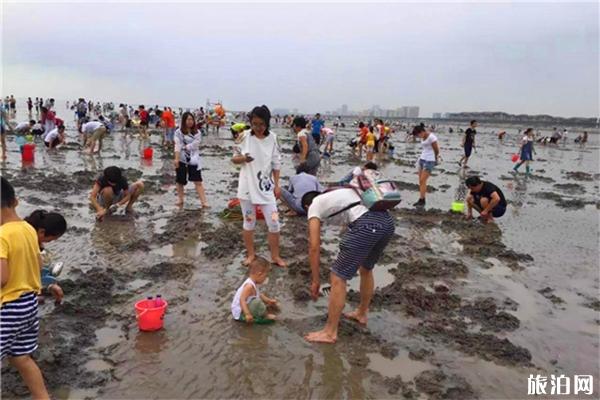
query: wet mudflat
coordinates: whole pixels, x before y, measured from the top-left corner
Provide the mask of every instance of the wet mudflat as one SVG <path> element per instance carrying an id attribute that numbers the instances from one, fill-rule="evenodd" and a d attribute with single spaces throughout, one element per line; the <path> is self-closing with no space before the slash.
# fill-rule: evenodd
<path id="1" fill-rule="evenodd" d="M 510 175 L 510 155 L 516 151 L 516 130 L 509 130 L 509 139 L 502 144 L 482 126 L 470 170 L 461 171 L 455 161 L 461 157 L 459 134 L 438 133 L 444 162 L 434 170 L 426 211 L 416 211 L 410 206 L 418 197 L 414 164 L 420 152 L 417 144 L 403 142 L 403 133 L 395 137 L 396 155 L 381 162 L 386 176 L 401 181 L 405 200 L 395 212 L 396 234 L 375 272 L 377 287 L 367 329 L 343 320 L 336 346 L 306 344 L 302 334 L 320 327 L 325 321 L 327 297 L 311 302 L 308 297 L 309 275 L 305 219 L 282 219 L 282 254 L 289 264 L 288 269 L 274 269 L 264 290 L 283 304 L 279 323 L 252 327 L 231 321 L 229 308 L 233 294 L 245 277 L 240 221 L 222 221 L 218 215 L 236 192 L 237 171 L 230 161 L 232 142 L 223 131 L 220 139 L 210 135 L 203 144 L 203 174 L 212 209 L 202 210 L 190 184 L 186 190 L 186 207 L 177 210 L 171 156 L 156 149 L 152 162 L 140 160 L 139 143 L 116 132 L 107 140 L 101 157 L 81 154 L 71 125 L 72 144 L 50 155 L 38 146 L 35 165 L 22 168 L 16 147 L 9 137 L 10 156 L 1 173 L 13 182 L 21 202 L 19 212 L 22 216 L 37 208 L 62 210 L 69 223 L 70 231 L 47 248 L 66 266 L 60 281 L 67 297 L 60 307 L 48 301 L 41 307 L 42 323 L 37 358 L 53 396 L 60 398 L 370 398 L 490 399 L 527 397 L 527 377 L 531 374 L 593 375 L 598 394 L 598 355 L 600 318 L 598 264 L 598 136 L 594 133 L 585 149 L 571 143 L 554 147 L 538 147 L 532 177 Z M 97 225 L 86 201 L 94 178 L 109 164 L 125 168 L 130 181 L 143 178 L 147 186 L 134 218 L 116 215 Z M 469 222 L 447 211 L 452 200 L 465 198 L 464 177 L 474 172 L 500 186 L 510 203 L 506 214 L 495 226 Z M 170 302 L 164 330 L 153 333 L 138 332 L 133 306 L 136 300 L 159 293 Z M 340 130 L 335 155 L 321 166 L 320 180 L 333 183 L 359 162 L 344 144 L 355 130 Z M 329 267 L 337 252 L 340 230 L 329 226 L 325 235 L 322 256 L 322 280 L 326 283 Z M 2 397 L 19 399 L 28 393 L 15 372 L 2 365 Z M 292 174 L 291 132 L 277 127 L 284 152 L 283 177 Z M 265 226 L 258 225 L 256 242 L 260 252 L 268 256 Z M 358 301 L 358 278 L 349 282 L 348 309 Z"/>

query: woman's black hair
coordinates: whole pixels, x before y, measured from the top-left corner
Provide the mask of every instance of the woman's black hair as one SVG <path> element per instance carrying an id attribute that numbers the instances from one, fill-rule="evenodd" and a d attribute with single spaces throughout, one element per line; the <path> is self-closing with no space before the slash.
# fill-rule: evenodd
<path id="1" fill-rule="evenodd" d="M 62 236 L 66 232 L 67 226 L 66 220 L 64 218 L 61 214 L 53 212 L 47 212 L 44 210 L 36 210 L 27 217 L 25 219 L 35 230 L 44 229 L 45 235 L 52 236 Z"/>
<path id="2" fill-rule="evenodd" d="M 364 164 L 364 169 L 371 170 L 377 170 L 378 168 L 377 164 L 376 164 L 373 162 L 366 162 L 368 163 Z"/>
<path id="3" fill-rule="evenodd" d="M 190 134 L 190 133 L 194 135 L 198 133 L 198 131 L 196 121 L 194 116 L 192 112 L 187 111 L 183 113 L 181 120 L 181 124 L 180 129 L 182 133 L 186 134 Z M 189 116 L 191 116 L 194 122 L 194 124 L 192 128 L 191 127 L 191 132 L 187 132 L 188 130 L 186 125 L 186 121 Z"/>
<path id="4" fill-rule="evenodd" d="M 7 179 L 1 176 L 1 185 L 0 189 L 1 199 L 1 205 L 0 203 L 1 208 L 9 208 L 15 206 L 16 200 L 15 192 L 13 187 Z"/>
<path id="5" fill-rule="evenodd" d="M 106 168 L 105 168 L 103 172 L 103 176 L 110 182 L 115 183 L 115 184 L 120 182 L 122 178 L 122 172 L 120 168 L 116 166 L 110 166 Z"/>
<path id="6" fill-rule="evenodd" d="M 301 116 L 294 118 L 293 123 L 292 121 L 292 126 L 295 126 L 302 129 L 305 129 L 307 125 L 307 122 L 305 118 Z"/>
<path id="7" fill-rule="evenodd" d="M 308 210 L 308 209 L 312 203 L 315 197 L 319 196 L 322 193 L 318 191 L 309 191 L 302 196 L 301 203 L 302 207 L 304 210 Z"/>
<path id="8" fill-rule="evenodd" d="M 415 126 L 412 132 L 412 135 L 415 136 L 421 133 L 426 131 L 425 127 L 421 125 L 416 125 L 418 126 Z"/>
<path id="9" fill-rule="evenodd" d="M 264 135 L 267 136 L 270 134 L 270 122 L 271 114 L 269 108 L 265 105 L 260 106 L 255 106 L 249 114 L 249 119 L 251 122 L 252 118 L 258 118 L 262 120 L 266 125 L 266 129 Z M 251 134 L 254 135 L 254 131 L 252 130 Z"/>
<path id="10" fill-rule="evenodd" d="M 308 173 L 309 169 L 307 163 L 305 162 L 300 164 L 296 167 L 296 174 L 304 173 Z"/>
<path id="11" fill-rule="evenodd" d="M 363 122 L 360 122 L 358 126 L 358 127 L 362 129 L 365 125 Z"/>
<path id="12" fill-rule="evenodd" d="M 527 134 L 531 131 L 533 131 L 533 128 L 527 128 L 524 133 L 525 134 Z"/>

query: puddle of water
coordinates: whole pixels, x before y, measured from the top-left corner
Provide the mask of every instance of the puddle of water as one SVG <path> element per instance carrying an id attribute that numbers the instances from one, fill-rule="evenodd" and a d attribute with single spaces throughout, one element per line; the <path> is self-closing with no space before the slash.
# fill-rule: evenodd
<path id="1" fill-rule="evenodd" d="M 97 346 L 101 348 L 110 346 L 116 343 L 121 342 L 123 338 L 122 336 L 122 332 L 120 328 L 112 327 L 107 326 L 96 330 L 96 334 L 98 342 L 97 341 Z"/>
<path id="2" fill-rule="evenodd" d="M 434 367 L 430 363 L 409 359 L 407 351 L 400 351 L 399 355 L 392 359 L 387 358 L 378 353 L 368 353 L 369 363 L 368 368 L 380 374 L 385 377 L 394 378 L 392 377 L 400 376 L 404 382 L 412 381 L 421 373 Z"/>
<path id="3" fill-rule="evenodd" d="M 374 280 L 375 284 L 375 289 L 382 288 L 389 285 L 394 281 L 395 277 L 389 270 L 396 268 L 397 264 L 386 264 L 384 265 L 376 265 L 373 271 Z M 360 291 L 360 276 L 355 276 L 352 280 L 348 281 L 348 288 L 356 291 Z"/>

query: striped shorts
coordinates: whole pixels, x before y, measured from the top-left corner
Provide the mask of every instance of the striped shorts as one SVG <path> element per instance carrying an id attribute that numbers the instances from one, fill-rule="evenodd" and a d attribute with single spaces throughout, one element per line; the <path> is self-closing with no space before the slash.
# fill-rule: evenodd
<path id="1" fill-rule="evenodd" d="M 387 211 L 368 211 L 348 226 L 348 229 L 342 238 L 340 245 L 340 252 L 331 269 L 336 275 L 345 280 L 350 280 L 355 276 L 359 268 L 362 267 L 369 270 L 373 269 L 394 233 L 394 221 Z"/>
<path id="2" fill-rule="evenodd" d="M 38 303 L 37 294 L 30 292 L 22 295 L 16 300 L 10 302 L 4 303 L 0 309 L 0 346 L 1 360 L 6 357 L 27 355 L 32 353 L 36 350 L 38 346 L 37 342 L 39 329 L 38 308 Z"/>

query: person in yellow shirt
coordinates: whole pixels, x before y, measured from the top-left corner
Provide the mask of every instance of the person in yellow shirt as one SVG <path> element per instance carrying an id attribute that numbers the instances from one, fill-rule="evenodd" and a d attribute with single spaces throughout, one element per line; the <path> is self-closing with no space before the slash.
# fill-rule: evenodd
<path id="1" fill-rule="evenodd" d="M 369 133 L 367 135 L 366 149 L 367 151 L 367 161 L 371 161 L 373 160 L 376 137 L 374 131 L 374 127 L 370 125 L 369 129 Z"/>
<path id="2" fill-rule="evenodd" d="M 0 241 L 0 264 L 1 298 L 0 319 L 2 327 L 0 331 L 0 360 L 8 356 L 9 363 L 17 369 L 31 393 L 32 399 L 45 399 L 49 398 L 40 369 L 30 355 L 38 348 L 37 342 L 39 330 L 38 305 L 37 297 L 41 288 L 41 280 L 40 276 L 41 260 L 36 231 L 27 222 L 22 220 L 16 213 L 17 201 L 13 187 L 5 178 L 1 176 Z"/>

